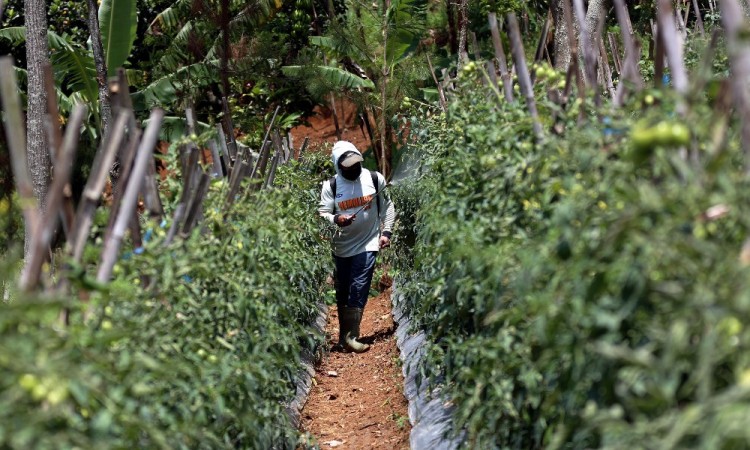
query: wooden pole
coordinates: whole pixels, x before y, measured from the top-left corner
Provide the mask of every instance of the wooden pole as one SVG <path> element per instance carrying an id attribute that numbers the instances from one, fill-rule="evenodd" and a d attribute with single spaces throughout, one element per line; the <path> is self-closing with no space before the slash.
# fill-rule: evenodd
<path id="1" fill-rule="evenodd" d="M 629 15 L 624 0 L 614 0 L 615 10 L 619 25 L 620 25 L 623 41 L 625 48 L 625 59 L 622 64 L 622 69 L 620 73 L 620 82 L 617 88 L 617 92 L 615 100 L 615 105 L 621 105 L 624 99 L 625 91 L 627 85 L 626 81 L 631 82 L 637 89 L 641 88 L 643 81 L 638 70 L 637 64 L 639 58 L 639 54 L 632 35 L 632 28 Z"/>
<path id="2" fill-rule="evenodd" d="M 146 166 L 153 158 L 153 152 L 164 115 L 164 111 L 160 109 L 154 109 L 150 115 L 148 126 L 140 143 L 133 168 L 128 181 L 122 201 L 121 207 L 110 238 L 104 243 L 105 247 L 102 253 L 102 261 L 97 276 L 97 281 L 104 283 L 109 282 L 125 232 L 132 217 L 132 212 L 135 211 L 137 199 L 143 182 L 143 177 L 146 171 Z"/>
<path id="3" fill-rule="evenodd" d="M 237 147 L 235 138 L 234 133 L 234 127 L 227 99 L 226 97 L 222 97 L 222 101 L 224 117 L 223 118 L 223 123 L 226 128 L 226 135 L 228 138 L 227 145 L 231 159 L 234 161 L 237 157 Z"/>
<path id="4" fill-rule="evenodd" d="M 57 225 L 64 198 L 64 188 L 69 182 L 80 133 L 80 129 L 88 107 L 82 104 L 76 104 L 72 113 L 58 157 L 54 167 L 54 178 L 50 186 L 47 196 L 47 208 L 43 215 L 41 224 L 37 229 L 31 240 L 30 251 L 21 278 L 21 288 L 27 292 L 35 289 L 40 279 L 42 265 L 47 258 L 49 248 L 53 234 Z"/>
<path id="5" fill-rule="evenodd" d="M 223 171 L 221 165 L 221 158 L 219 154 L 218 146 L 215 140 L 210 139 L 207 144 L 211 153 L 212 161 L 212 170 L 211 175 L 214 177 L 223 177 Z"/>
<path id="6" fill-rule="evenodd" d="M 657 19 L 659 27 L 659 34 L 663 43 L 666 56 L 669 64 L 673 86 L 676 92 L 683 95 L 687 92 L 688 82 L 687 73 L 684 65 L 682 43 L 678 36 L 674 21 L 674 13 L 671 0 L 658 0 L 657 7 Z"/>
<path id="7" fill-rule="evenodd" d="M 297 159 L 298 161 L 302 161 L 304 152 L 306 149 L 308 145 L 309 141 L 309 137 L 307 136 L 306 136 L 301 147 L 300 147 L 299 151 L 297 155 Z"/>
<path id="8" fill-rule="evenodd" d="M 102 141 L 102 146 L 95 157 L 89 177 L 83 191 L 74 222 L 73 231 L 68 241 L 69 252 L 75 262 L 80 262 L 93 219 L 93 216 L 105 185 L 108 172 L 113 163 L 124 138 L 126 126 L 129 118 L 126 112 L 120 111 L 117 115 L 109 137 L 106 143 Z"/>
<path id="9" fill-rule="evenodd" d="M 202 215 L 202 203 L 208 191 L 211 177 L 204 173 L 202 173 L 199 180 L 196 188 L 196 192 L 191 201 L 182 231 L 182 235 L 185 237 L 189 235 L 198 220 L 198 217 Z"/>
<path id="10" fill-rule="evenodd" d="M 744 35 L 746 27 L 742 6 L 735 0 L 720 0 L 721 18 L 726 33 L 732 74 L 730 80 L 734 103 L 740 119 L 741 127 L 741 143 L 745 156 L 745 173 L 750 177 L 750 95 L 746 83 L 750 76 L 750 48 L 746 43 Z"/>
<path id="11" fill-rule="evenodd" d="M 611 53 L 612 53 L 615 69 L 621 78 L 622 72 L 622 68 L 620 55 L 619 48 L 616 38 L 614 34 L 608 32 L 607 35 Z"/>
<path id="12" fill-rule="evenodd" d="M 505 98 L 507 102 L 513 102 L 514 100 L 511 75 L 508 69 L 506 58 L 499 32 L 498 22 L 495 13 L 489 13 L 488 19 L 491 32 L 492 40 L 495 53 L 499 66 L 501 76 L 503 83 L 503 87 Z"/>
<path id="13" fill-rule="evenodd" d="M 693 8 L 695 12 L 696 20 L 696 25 L 699 30 L 701 34 L 701 35 L 705 37 L 705 30 L 703 22 L 701 15 L 701 11 L 699 7 L 698 2 L 697 0 L 692 0 Z"/>
<path id="14" fill-rule="evenodd" d="M 553 21 L 552 12 L 551 8 L 548 8 L 548 12 L 542 30 L 535 54 L 534 62 L 538 62 L 544 59 L 545 51 L 549 34 Z"/>
<path id="15" fill-rule="evenodd" d="M 425 53 L 427 60 L 429 69 L 434 82 L 435 82 L 438 91 L 440 106 L 441 104 L 441 109 L 445 112 L 447 112 L 447 103 L 445 93 L 442 86 L 438 80 L 428 52 Z"/>
<path id="16" fill-rule="evenodd" d="M 534 133 L 537 139 L 540 139 L 543 133 L 539 119 L 533 94 L 533 90 L 525 59 L 523 44 L 517 20 L 515 13 L 508 13 L 507 20 L 509 29 L 508 31 L 512 46 L 512 51 L 514 62 L 518 76 L 521 93 L 525 96 L 528 109 L 532 119 Z"/>
<path id="17" fill-rule="evenodd" d="M 604 44 L 604 40 L 599 40 L 598 44 L 600 55 L 600 59 L 607 88 L 610 94 L 610 98 L 614 99 L 616 91 L 613 84 L 612 77 L 611 68 L 609 64 L 608 57 Z"/>
<path id="18" fill-rule="evenodd" d="M 60 155 L 62 144 L 62 140 L 61 125 L 59 117 L 59 111 L 52 70 L 50 64 L 45 64 L 43 69 L 45 86 L 47 93 L 47 119 L 48 141 L 51 147 L 50 151 L 53 158 L 53 166 Z M 65 236 L 69 239 L 75 215 L 75 212 L 72 197 L 72 189 L 69 182 L 63 187 L 63 203 L 60 216 Z"/>
<path id="19" fill-rule="evenodd" d="M 26 161 L 26 142 L 25 127 L 22 114 L 23 110 L 18 92 L 18 83 L 11 56 L 2 56 L 0 60 L 0 93 L 2 97 L 3 110 L 5 114 L 5 130 L 11 158 L 11 166 L 13 171 L 16 188 L 20 201 L 25 223 L 25 231 L 29 236 L 33 236 L 40 224 L 41 219 L 37 201 L 33 189 L 33 185 Z"/>
<path id="20" fill-rule="evenodd" d="M 221 124 L 216 124 L 218 138 L 219 140 L 219 144 L 221 147 L 221 157 L 224 163 L 226 170 L 226 176 L 230 176 L 231 174 L 234 162 L 232 157 L 229 154 L 226 139 Z"/>

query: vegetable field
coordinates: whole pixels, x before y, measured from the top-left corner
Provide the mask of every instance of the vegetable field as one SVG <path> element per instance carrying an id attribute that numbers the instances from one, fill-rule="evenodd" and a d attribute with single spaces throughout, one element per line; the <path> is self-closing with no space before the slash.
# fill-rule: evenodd
<path id="1" fill-rule="evenodd" d="M 0 448 L 357 448 L 357 436 L 385 448 L 379 415 L 386 415 L 389 441 L 420 448 L 419 422 L 434 412 L 416 410 L 435 393 L 449 433 L 430 437 L 440 448 L 513 449 L 750 449 L 750 137 L 750 4 L 743 0 L 538 0 L 232 1 L 103 0 L 98 2 L 0 0 L 0 209 Z M 325 359 L 337 330 L 333 316 L 323 334 L 321 312 L 333 303 L 332 226 L 318 220 L 321 183 L 333 174 L 329 143 L 355 135 L 367 167 L 385 174 L 398 215 L 390 251 L 381 253 L 375 279 L 395 292 L 396 325 L 390 317 L 389 292 L 378 296 L 377 315 L 366 320 L 373 352 Z M 331 379 L 313 400 L 328 416 L 299 418 L 299 411 L 322 370 Z M 365 367 L 404 369 L 408 406 L 391 398 L 399 373 L 368 373 Z M 341 432 L 366 396 L 374 404 L 360 429 Z M 421 345 L 396 359 L 394 337 Z M 292 138 L 310 131 L 314 140 Z M 327 442 L 307 433 L 315 428 Z"/>

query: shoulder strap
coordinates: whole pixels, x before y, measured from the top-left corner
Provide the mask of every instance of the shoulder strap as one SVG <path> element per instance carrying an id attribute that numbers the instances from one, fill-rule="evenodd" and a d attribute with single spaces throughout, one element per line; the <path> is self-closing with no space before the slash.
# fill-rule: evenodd
<path id="1" fill-rule="evenodd" d="M 335 202 L 336 194 L 336 176 L 335 176 L 331 178 L 330 177 L 329 184 L 331 188 L 334 200 Z"/>
<path id="2" fill-rule="evenodd" d="M 377 215 L 379 218 L 380 214 L 380 196 L 378 195 L 379 191 L 378 172 L 374 171 L 370 171 L 374 188 L 375 188 L 375 192 L 377 205 Z"/>

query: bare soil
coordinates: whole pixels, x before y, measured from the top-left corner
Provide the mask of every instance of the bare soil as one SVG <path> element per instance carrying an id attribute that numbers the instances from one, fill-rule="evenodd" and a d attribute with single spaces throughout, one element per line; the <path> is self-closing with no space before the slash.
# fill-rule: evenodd
<path id="1" fill-rule="evenodd" d="M 295 127 L 290 130 L 294 140 L 294 148 L 300 148 L 306 136 L 310 138 L 307 151 L 328 151 L 338 139 L 332 112 L 330 108 L 318 106 L 314 110 L 314 114 L 306 119 L 307 124 Z M 342 134 L 341 139 L 352 142 L 363 154 L 371 144 L 367 131 L 360 126 L 355 105 L 344 98 L 336 99 L 336 106 L 340 130 Z"/>
<path id="2" fill-rule="evenodd" d="M 361 341 L 371 344 L 370 350 L 361 354 L 338 351 L 328 352 L 318 366 L 310 395 L 301 415 L 301 429 L 310 435 L 321 449 L 408 449 L 410 428 L 407 403 L 403 393 L 403 377 L 394 334 L 395 326 L 391 312 L 390 287 L 376 297 L 371 297 L 365 309 L 361 326 Z M 336 305 L 330 307 L 326 331 L 329 348 L 333 348 L 338 340 L 339 329 Z"/>

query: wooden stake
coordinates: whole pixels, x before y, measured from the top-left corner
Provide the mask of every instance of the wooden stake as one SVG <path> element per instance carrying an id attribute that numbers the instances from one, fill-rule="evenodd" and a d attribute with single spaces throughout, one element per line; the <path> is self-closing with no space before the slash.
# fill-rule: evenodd
<path id="1" fill-rule="evenodd" d="M 498 62 L 501 76 L 503 83 L 503 87 L 505 98 L 507 102 L 513 102 L 514 98 L 512 86 L 512 80 L 511 75 L 508 69 L 506 58 L 499 32 L 498 23 L 495 12 L 488 14 L 488 19 L 491 32 L 492 40 L 496 58 Z"/>
<path id="2" fill-rule="evenodd" d="M 525 59 L 523 44 L 515 13 L 508 13 L 507 20 L 509 29 L 508 32 L 511 42 L 514 62 L 518 76 L 521 93 L 525 96 L 527 105 L 532 119 L 534 133 L 537 139 L 541 138 L 543 132 L 539 120 L 535 102 L 533 94 L 533 90 Z"/>
<path id="3" fill-rule="evenodd" d="M 657 7 L 657 19 L 659 27 L 659 35 L 662 41 L 667 59 L 669 63 L 673 87 L 679 93 L 684 95 L 687 91 L 688 85 L 687 73 L 684 66 L 682 43 L 678 36 L 674 21 L 674 13 L 671 0 L 658 0 Z"/>
<path id="4" fill-rule="evenodd" d="M 299 151 L 297 155 L 297 159 L 298 161 L 302 161 L 304 152 L 306 149 L 308 145 L 309 141 L 309 137 L 306 136 L 301 147 L 300 147 Z"/>
<path id="5" fill-rule="evenodd" d="M 110 238 L 104 243 L 105 247 L 102 253 L 102 261 L 97 276 L 97 282 L 108 283 L 112 274 L 112 270 L 117 259 L 121 243 L 128 225 L 132 218 L 132 214 L 136 209 L 137 200 L 146 170 L 146 165 L 153 160 L 153 153 L 164 115 L 164 111 L 160 109 L 155 109 L 150 113 L 149 123 L 139 147 L 133 168 L 128 181 L 122 201 L 121 207 Z"/>
<path id="6" fill-rule="evenodd" d="M 80 133 L 80 129 L 87 110 L 86 105 L 76 104 L 70 119 L 63 143 L 59 153 L 59 157 L 54 167 L 54 178 L 50 186 L 47 197 L 47 208 L 43 216 L 41 224 L 32 236 L 29 255 L 21 277 L 21 288 L 26 291 L 30 291 L 36 288 L 40 278 L 42 265 L 47 258 L 48 251 L 54 231 L 57 226 L 64 196 L 64 188 L 69 182 L 74 158 Z"/>
<path id="7" fill-rule="evenodd" d="M 182 236 L 187 238 L 198 220 L 198 217 L 202 215 L 202 205 L 210 184 L 210 176 L 204 173 L 202 173 L 198 182 L 195 195 L 194 195 L 190 204 L 185 222 L 182 231 Z"/>
<path id="8" fill-rule="evenodd" d="M 59 111 L 52 70 L 51 66 L 47 64 L 43 67 L 45 87 L 47 94 L 47 119 L 48 141 L 52 147 L 50 150 L 54 165 L 60 156 L 62 141 L 61 125 L 59 117 Z M 72 197 L 72 189 L 69 182 L 63 187 L 63 202 L 60 216 L 65 236 L 69 239 L 75 215 L 75 212 Z"/>
<path id="9" fill-rule="evenodd" d="M 442 86 L 438 80 L 436 76 L 435 71 L 430 59 L 429 53 L 425 52 L 430 72 L 435 83 L 438 91 L 441 108 L 444 112 L 447 112 L 447 103 L 444 90 Z"/>
<path id="10" fill-rule="evenodd" d="M 619 49 L 615 35 L 612 33 L 607 33 L 609 46 L 613 57 L 613 61 L 615 69 L 621 78 L 622 72 L 622 67 Z"/>
<path id="11" fill-rule="evenodd" d="M 109 169 L 112 165 L 124 138 L 126 126 L 129 118 L 126 112 L 120 111 L 117 115 L 113 126 L 110 130 L 110 136 L 106 143 L 102 141 L 102 146 L 96 154 L 89 177 L 83 191 L 78 207 L 72 233 L 68 240 L 68 250 L 75 262 L 80 262 L 93 219 L 94 213 L 103 191 Z"/>
<path id="12" fill-rule="evenodd" d="M 5 130 L 11 158 L 11 162 L 16 188 L 20 201 L 25 223 L 25 231 L 29 236 L 33 236 L 40 224 L 41 218 L 36 197 L 33 190 L 33 185 L 26 161 L 26 142 L 25 127 L 22 115 L 23 111 L 18 93 L 18 83 L 11 56 L 2 56 L 0 60 L 0 93 L 2 97 L 3 110 L 5 114 Z"/>
<path id="13" fill-rule="evenodd" d="M 695 12 L 696 20 L 696 25 L 699 30 L 701 34 L 701 35 L 705 37 L 705 30 L 703 22 L 701 15 L 701 11 L 698 4 L 697 0 L 692 0 L 693 8 Z"/>
<path id="14" fill-rule="evenodd" d="M 741 5 L 735 0 L 721 0 L 721 18 L 727 37 L 732 76 L 730 80 L 735 107 L 739 116 L 741 127 L 741 143 L 745 156 L 745 173 L 750 177 L 750 95 L 746 83 L 750 76 L 750 50 L 745 41 L 746 25 L 744 19 L 744 15 Z"/>
<path id="15" fill-rule="evenodd" d="M 600 53 L 600 58 L 601 66 L 603 70 L 606 86 L 610 94 L 610 98 L 614 98 L 616 92 L 613 84 L 612 77 L 611 69 L 608 60 L 608 56 L 604 44 L 603 40 L 599 40 L 598 45 Z"/>
<path id="16" fill-rule="evenodd" d="M 223 118 L 223 123 L 226 128 L 226 135 L 228 138 L 227 145 L 229 152 L 230 157 L 233 161 L 237 159 L 237 147 L 235 138 L 234 133 L 234 128 L 229 107 L 228 102 L 226 97 L 222 97 L 222 101 L 224 117 Z"/>

